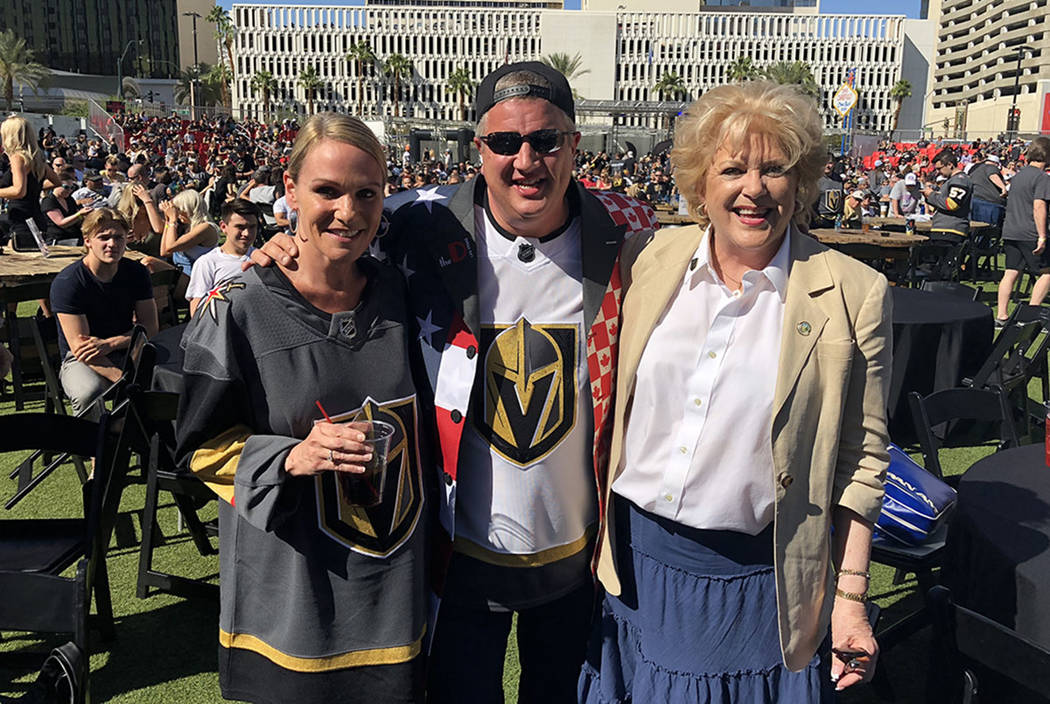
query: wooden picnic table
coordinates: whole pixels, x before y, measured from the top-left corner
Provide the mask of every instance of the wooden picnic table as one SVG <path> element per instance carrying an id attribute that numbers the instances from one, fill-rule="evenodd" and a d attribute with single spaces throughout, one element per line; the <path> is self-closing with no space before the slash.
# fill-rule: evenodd
<path id="1" fill-rule="evenodd" d="M 656 212 L 657 219 L 661 226 L 668 226 L 691 225 L 696 221 L 691 216 L 685 215 L 681 215 L 676 212 L 669 212 L 658 210 Z"/>
<path id="2" fill-rule="evenodd" d="M 853 229 L 813 229 L 808 232 L 821 242 L 828 245 L 845 244 L 870 244 L 884 248 L 905 249 L 927 241 L 928 237 L 921 235 L 909 235 L 904 233 L 874 230 L 870 230 L 866 233 L 861 230 Z"/>
<path id="3" fill-rule="evenodd" d="M 7 250 L 0 256 L 0 287 L 11 286 L 32 281 L 44 282 L 52 280 L 66 267 L 84 256 L 84 248 L 79 246 L 63 246 L 57 245 L 49 247 L 51 255 L 45 258 L 40 252 L 19 252 Z M 129 250 L 123 255 L 130 260 L 141 261 L 146 255 L 140 252 Z"/>
<path id="4" fill-rule="evenodd" d="M 898 227 L 902 229 L 906 227 L 906 218 L 902 217 L 865 217 L 864 222 L 876 227 Z M 929 231 L 932 227 L 932 220 L 915 220 L 915 229 L 918 231 Z M 977 221 L 970 221 L 971 230 L 979 228 L 988 227 L 989 223 Z"/>

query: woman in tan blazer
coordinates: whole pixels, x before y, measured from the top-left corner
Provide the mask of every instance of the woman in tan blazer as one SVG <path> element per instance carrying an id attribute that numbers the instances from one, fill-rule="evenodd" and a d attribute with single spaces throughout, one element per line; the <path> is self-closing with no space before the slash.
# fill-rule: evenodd
<path id="1" fill-rule="evenodd" d="M 621 257 L 624 289 L 615 418 L 597 573 L 607 595 L 580 683 L 581 702 L 828 702 L 838 690 L 872 677 L 878 652 L 865 611 L 872 526 L 879 513 L 888 458 L 885 410 L 890 369 L 890 300 L 884 276 L 820 244 L 805 233 L 825 157 L 816 102 L 789 87 L 757 82 L 719 87 L 703 95 L 678 122 L 672 154 L 676 180 L 698 225 L 660 231 L 646 240 L 629 241 Z"/>

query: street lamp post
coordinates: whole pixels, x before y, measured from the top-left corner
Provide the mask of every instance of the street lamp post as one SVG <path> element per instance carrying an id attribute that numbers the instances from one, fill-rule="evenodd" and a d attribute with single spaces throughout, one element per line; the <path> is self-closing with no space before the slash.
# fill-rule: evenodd
<path id="1" fill-rule="evenodd" d="M 1019 80 L 1021 73 L 1021 62 L 1024 54 L 1031 51 L 1029 49 L 1018 47 L 1016 58 L 1016 64 L 1015 79 L 1012 98 L 1012 102 L 1007 122 L 1007 132 L 1011 139 L 1015 138 L 1019 127 L 1019 119 L 1015 119 L 1015 114 L 1019 89 Z"/>
<path id="2" fill-rule="evenodd" d="M 118 61 L 117 69 L 118 85 L 118 90 L 117 94 L 122 101 L 124 96 L 123 90 L 122 75 L 122 65 L 128 51 L 132 45 L 137 43 L 139 41 L 133 39 L 128 42 L 123 51 Z"/>
<path id="3" fill-rule="evenodd" d="M 191 78 L 190 84 L 191 102 L 191 120 L 196 120 L 196 91 L 197 75 L 199 68 L 197 34 L 197 20 L 203 16 L 194 11 L 183 12 L 183 16 L 188 16 L 192 18 L 193 47 L 194 47 L 194 72 Z"/>

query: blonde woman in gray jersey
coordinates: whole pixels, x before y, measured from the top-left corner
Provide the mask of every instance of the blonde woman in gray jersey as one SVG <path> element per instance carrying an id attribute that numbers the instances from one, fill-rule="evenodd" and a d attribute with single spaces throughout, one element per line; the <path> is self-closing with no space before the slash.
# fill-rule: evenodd
<path id="1" fill-rule="evenodd" d="M 385 156 L 375 136 L 356 118 L 326 112 L 313 117 L 298 134 L 285 177 L 289 204 L 300 213 L 296 239 L 301 254 L 294 265 L 253 269 L 212 289 L 201 301 L 185 337 L 184 389 L 179 418 L 179 459 L 220 495 L 220 571 L 219 674 L 223 697 L 260 703 L 414 704 L 422 701 L 422 641 L 426 629 L 425 516 L 431 503 L 423 479 L 433 475 L 421 433 L 429 416 L 414 319 L 407 310 L 401 273 L 366 254 L 381 224 Z M 385 486 L 365 502 L 353 494 L 345 478 L 363 471 L 371 456 L 360 421 L 378 420 L 393 426 Z"/>

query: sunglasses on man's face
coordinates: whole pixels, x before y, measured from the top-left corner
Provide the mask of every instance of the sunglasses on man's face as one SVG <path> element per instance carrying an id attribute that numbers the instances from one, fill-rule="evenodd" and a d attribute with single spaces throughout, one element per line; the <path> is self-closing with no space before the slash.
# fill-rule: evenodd
<path id="1" fill-rule="evenodd" d="M 509 156 L 518 154 L 523 143 L 527 142 L 538 154 L 551 154 L 561 149 L 561 136 L 575 134 L 570 131 L 562 131 L 554 129 L 541 129 L 525 135 L 515 132 L 494 132 L 478 138 L 485 143 L 492 152 L 501 155 Z"/>

